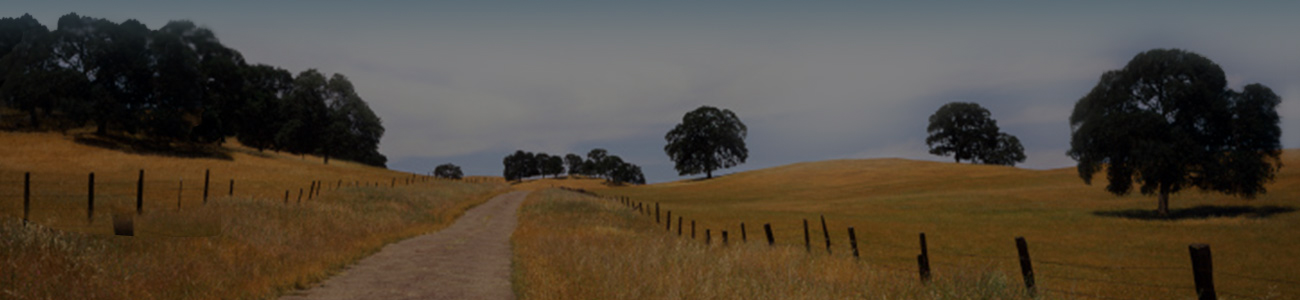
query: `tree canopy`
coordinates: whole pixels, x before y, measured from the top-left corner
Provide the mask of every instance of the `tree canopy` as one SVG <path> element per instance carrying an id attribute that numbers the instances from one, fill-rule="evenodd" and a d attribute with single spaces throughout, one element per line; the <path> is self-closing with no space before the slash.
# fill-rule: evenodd
<path id="1" fill-rule="evenodd" d="M 990 112 L 978 104 L 965 102 L 951 102 L 940 107 L 934 114 L 929 117 L 928 135 L 926 142 L 930 149 L 929 153 L 941 156 L 952 155 L 957 163 L 964 160 L 976 163 L 1004 165 L 1012 165 L 1024 161 L 1026 157 L 1023 152 L 1023 147 L 1015 136 L 1001 132 Z"/>
<path id="2" fill-rule="evenodd" d="M 213 31 L 186 20 L 172 21 L 153 31 L 135 19 L 119 23 L 72 13 L 58 18 L 57 29 L 52 32 L 29 15 L 0 19 L 0 103 L 27 114 L 25 124 L 6 124 L 34 129 L 65 129 L 93 125 L 99 135 L 115 134 L 138 135 L 155 141 L 206 144 L 220 143 L 230 136 L 251 147 L 303 154 L 319 154 L 326 159 L 336 157 L 384 167 L 387 159 L 378 152 L 378 143 L 384 132 L 381 122 L 343 74 L 328 77 L 315 70 L 304 71 L 295 78 L 290 72 L 266 65 L 247 65 L 241 53 L 222 44 Z"/>
<path id="3" fill-rule="evenodd" d="M 665 137 L 667 144 L 663 149 L 674 163 L 679 175 L 706 174 L 706 178 L 711 178 L 714 170 L 732 167 L 745 162 L 749 154 L 745 144 L 747 128 L 733 111 L 706 106 L 702 106 L 685 114 L 681 123 L 667 133 Z"/>
<path id="4" fill-rule="evenodd" d="M 1077 161 L 1079 176 L 1089 185 L 1094 174 L 1105 171 L 1109 182 L 1106 190 L 1117 195 L 1127 194 L 1137 182 L 1143 195 L 1159 194 L 1158 213 L 1167 216 L 1169 195 L 1191 187 L 1249 198 L 1266 191 L 1264 184 L 1271 181 L 1280 167 L 1279 118 L 1275 110 L 1282 100 L 1267 87 L 1259 84 L 1246 85 L 1241 93 L 1227 88 L 1227 80 L 1220 66 L 1199 54 L 1177 49 L 1155 49 L 1137 54 L 1123 69 L 1105 72 L 1092 90 L 1077 102 L 1070 118 L 1072 134 L 1068 155 Z"/>
<path id="5" fill-rule="evenodd" d="M 457 179 L 463 179 L 463 173 L 460 167 L 453 164 L 448 163 L 437 166 L 434 171 L 434 176 L 438 178 Z"/>
<path id="6" fill-rule="evenodd" d="M 565 166 L 568 166 L 570 175 L 578 174 L 590 176 L 599 176 L 609 182 L 617 184 L 626 183 L 645 184 L 644 176 L 639 166 L 623 161 L 621 157 L 614 155 L 609 155 L 605 149 L 597 148 L 590 151 L 586 159 L 579 155 L 570 153 L 564 156 L 552 155 L 544 153 L 534 153 L 518 150 L 503 159 L 504 170 L 503 174 L 507 181 L 514 181 L 536 176 L 552 175 L 556 177 L 560 174 L 565 172 Z"/>

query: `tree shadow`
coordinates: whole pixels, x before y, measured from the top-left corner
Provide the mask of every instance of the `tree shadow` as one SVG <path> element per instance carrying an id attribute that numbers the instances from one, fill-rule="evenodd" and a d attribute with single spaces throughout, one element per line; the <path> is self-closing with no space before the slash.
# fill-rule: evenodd
<path id="1" fill-rule="evenodd" d="M 1260 206 L 1231 206 L 1201 205 L 1193 207 L 1178 209 L 1171 209 L 1168 216 L 1160 216 L 1156 210 L 1137 209 L 1104 211 L 1093 211 L 1094 215 L 1106 217 L 1114 217 L 1141 220 L 1181 220 L 1242 217 L 1254 219 L 1268 218 L 1278 214 L 1294 212 L 1296 208 L 1289 206 L 1278 206 L 1274 205 Z"/>
<path id="2" fill-rule="evenodd" d="M 175 143 L 163 141 L 144 139 L 113 135 L 79 134 L 74 137 L 74 142 L 84 145 L 142 155 L 151 155 L 186 158 L 210 158 L 226 160 L 233 160 L 232 156 L 222 147 L 213 145 L 186 143 Z"/>

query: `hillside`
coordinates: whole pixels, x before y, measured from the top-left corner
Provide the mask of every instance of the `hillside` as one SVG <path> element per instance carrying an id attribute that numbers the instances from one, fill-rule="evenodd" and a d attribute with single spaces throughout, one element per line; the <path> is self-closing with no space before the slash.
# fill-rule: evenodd
<path id="1" fill-rule="evenodd" d="M 926 232 L 937 275 L 988 268 L 1019 279 L 1013 237 L 1025 236 L 1032 251 L 1041 286 L 1054 289 L 1093 292 L 1099 296 L 1154 297 L 1191 287 L 1188 244 L 1205 243 L 1212 245 L 1219 290 L 1251 297 L 1273 295 L 1300 296 L 1300 285 L 1286 279 L 1300 277 L 1300 260 L 1289 255 L 1300 243 L 1300 213 L 1295 212 L 1300 193 L 1300 171 L 1286 167 L 1300 165 L 1300 150 L 1287 150 L 1283 156 L 1283 168 L 1264 196 L 1249 200 L 1191 190 L 1171 196 L 1172 220 L 1154 219 L 1155 197 L 1136 194 L 1120 197 L 1104 192 L 1105 176 L 1095 178 L 1092 185 L 1084 185 L 1073 168 L 1038 171 L 1006 167 L 889 159 L 843 160 L 803 163 L 734 174 L 708 180 L 691 180 L 635 187 L 598 189 L 599 194 L 624 196 L 659 207 L 696 224 L 701 232 L 707 229 L 737 232 L 744 221 L 751 241 L 759 236 L 762 224 L 772 223 L 778 244 L 804 247 L 802 219 L 812 223 L 813 250 L 825 247 L 818 218 L 825 215 L 836 255 L 848 251 L 846 227 L 855 226 L 865 261 L 899 270 L 916 270 L 917 233 Z"/>
<path id="2" fill-rule="evenodd" d="M 76 143 L 70 134 L 0 132 L 0 211 L 0 274 L 9 274 L 11 280 L 0 280 L 0 298 L 42 299 L 265 299 L 311 285 L 391 242 L 440 229 L 451 224 L 464 211 L 506 190 L 502 183 L 435 180 L 334 159 L 326 166 L 320 158 L 258 152 L 235 144 L 209 150 L 227 158 L 192 158 L 135 154 Z M 113 218 L 119 215 L 134 219 L 135 237 L 113 236 Z M 23 225 L 23 173 L 31 172 L 31 224 Z M 140 170 L 145 170 L 143 215 L 135 212 L 136 185 Z M 94 213 L 87 218 L 88 174 L 95 172 Z M 204 171 L 211 171 L 208 202 L 203 204 Z M 310 193 L 313 181 L 320 182 L 319 194 Z"/>

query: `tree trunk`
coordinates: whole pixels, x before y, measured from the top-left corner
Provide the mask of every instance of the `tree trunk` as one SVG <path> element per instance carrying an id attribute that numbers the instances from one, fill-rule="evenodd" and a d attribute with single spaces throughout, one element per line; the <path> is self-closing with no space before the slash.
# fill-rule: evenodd
<path id="1" fill-rule="evenodd" d="M 1160 217 L 1165 218 L 1169 218 L 1169 208 L 1168 204 L 1169 196 L 1169 188 L 1163 185 L 1160 189 L 1160 193 L 1158 197 L 1158 213 Z"/>
<path id="2" fill-rule="evenodd" d="M 706 170 L 706 179 L 711 179 L 712 177 L 712 170 L 710 169 L 711 170 Z"/>

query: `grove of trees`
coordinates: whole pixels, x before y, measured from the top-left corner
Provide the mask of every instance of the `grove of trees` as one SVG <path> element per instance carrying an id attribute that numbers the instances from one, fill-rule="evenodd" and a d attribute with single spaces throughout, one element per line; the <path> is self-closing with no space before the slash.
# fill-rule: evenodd
<path id="1" fill-rule="evenodd" d="M 708 106 L 702 106 L 685 114 L 681 123 L 667 133 L 665 137 L 667 144 L 663 149 L 674 163 L 679 175 L 706 174 L 706 178 L 711 178 L 714 170 L 732 167 L 745 162 L 749 154 L 744 141 L 748 129 L 732 111 Z"/>
<path id="2" fill-rule="evenodd" d="M 330 158 L 340 158 L 384 167 L 387 160 L 377 149 L 384 130 L 381 120 L 373 113 L 346 77 L 338 73 L 328 77 L 313 69 L 297 74 L 271 66 L 247 63 L 239 52 L 221 44 L 212 31 L 188 21 L 172 21 L 154 31 L 134 19 L 120 23 L 70 13 L 61 17 L 53 32 L 29 15 L 0 19 L 0 105 L 23 113 L 26 120 L 4 122 L 33 130 L 66 129 L 93 126 L 97 134 L 133 136 L 169 143 L 220 144 L 229 136 L 252 148 L 322 155 L 327 163 Z"/>
<path id="3" fill-rule="evenodd" d="M 952 155 L 957 163 L 964 160 L 976 163 L 1012 166 L 1026 159 L 1022 146 L 1016 137 L 1001 131 L 989 111 L 976 103 L 960 102 L 953 102 L 944 105 L 929 117 L 928 135 L 926 142 L 930 149 L 931 154 L 942 156 Z"/>
<path id="4" fill-rule="evenodd" d="M 581 156 L 571 153 L 564 156 L 554 156 L 544 153 L 533 153 L 519 150 L 503 159 L 504 168 L 503 175 L 507 181 L 514 181 L 535 176 L 551 175 L 555 177 L 564 172 L 567 165 L 569 175 L 583 175 L 603 178 L 610 182 L 622 184 L 620 183 L 645 184 L 645 179 L 640 167 L 622 160 L 619 156 L 611 155 L 604 149 L 597 148 L 590 151 L 585 159 Z"/>
<path id="5" fill-rule="evenodd" d="M 1267 87 L 1259 84 L 1246 85 L 1240 93 L 1228 88 L 1224 72 L 1217 64 L 1199 54 L 1177 49 L 1155 49 L 1138 54 L 1122 69 L 1105 72 L 1092 90 L 1077 102 L 1070 118 L 1072 134 L 1069 155 L 1078 162 L 1077 169 L 1084 182 L 1090 184 L 1094 174 L 1105 171 L 1108 181 L 1107 191 L 1119 195 L 1127 194 L 1137 182 L 1143 195 L 1158 194 L 1158 213 L 1167 217 L 1169 195 L 1191 187 L 1249 198 L 1265 192 L 1264 183 L 1270 182 L 1281 166 L 1279 117 L 1275 110 L 1282 99 Z"/>

